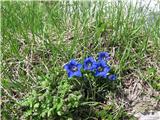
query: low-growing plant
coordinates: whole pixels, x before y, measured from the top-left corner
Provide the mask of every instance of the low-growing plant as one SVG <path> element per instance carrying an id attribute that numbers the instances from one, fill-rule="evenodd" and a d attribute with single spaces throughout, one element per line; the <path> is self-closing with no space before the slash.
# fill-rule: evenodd
<path id="1" fill-rule="evenodd" d="M 114 82 L 117 78 L 118 77 L 114 74 L 114 70 L 110 67 L 109 63 L 110 57 L 108 52 L 100 52 L 98 55 L 98 59 L 96 60 L 92 57 L 88 57 L 84 59 L 83 64 L 80 63 L 74 59 L 70 60 L 64 67 L 66 69 L 68 76 L 70 79 L 71 82 L 74 78 L 74 81 L 78 84 L 74 85 L 79 87 L 77 88 L 81 88 L 82 93 L 86 100 L 87 101 L 91 100 L 96 101 L 101 101 L 105 100 L 105 94 L 108 92 L 106 91 L 115 90 Z M 74 84 L 73 81 L 72 83 Z"/>
<path id="2" fill-rule="evenodd" d="M 26 118 L 33 118 L 37 120 L 38 119 L 51 118 L 49 119 L 62 118 L 67 118 L 67 116 L 71 116 L 69 114 L 77 107 L 79 106 L 79 102 L 81 97 L 81 95 L 79 91 L 72 91 L 72 85 L 69 84 L 67 80 L 64 80 L 60 81 L 57 88 L 52 88 L 50 83 L 48 81 L 44 81 L 40 83 L 40 89 L 36 91 L 37 90 L 32 90 L 32 92 L 30 93 L 19 103 L 24 112 L 23 117 Z"/>
<path id="3" fill-rule="evenodd" d="M 68 74 L 69 79 L 65 78 L 64 80 L 58 81 L 57 87 L 53 86 L 54 82 L 51 79 L 51 77 L 44 77 L 43 80 L 39 80 L 39 86 L 38 88 L 33 90 L 25 96 L 23 100 L 19 102 L 19 104 L 23 112 L 23 118 L 27 119 L 31 118 L 36 119 L 52 118 L 53 119 L 64 119 L 73 118 L 73 114 L 75 114 L 76 109 L 78 109 L 82 110 L 82 106 L 85 110 L 88 105 L 88 109 L 92 109 L 90 102 L 98 104 L 105 101 L 105 95 L 109 90 L 114 89 L 116 89 L 111 87 L 112 81 L 116 80 L 116 76 L 111 69 L 111 68 L 108 63 L 107 63 L 110 58 L 108 53 L 106 52 L 101 52 L 100 54 L 99 52 L 97 63 L 96 61 L 93 57 L 89 57 L 84 60 L 84 64 L 83 65 L 72 59 L 70 62 L 65 65 L 64 66 Z M 84 108 L 84 103 L 86 106 Z"/>

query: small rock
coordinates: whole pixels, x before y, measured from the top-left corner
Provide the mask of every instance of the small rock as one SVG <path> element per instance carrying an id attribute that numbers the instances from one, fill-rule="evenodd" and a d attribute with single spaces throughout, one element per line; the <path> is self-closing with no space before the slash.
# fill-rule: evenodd
<path id="1" fill-rule="evenodd" d="M 160 120 L 160 111 L 155 111 L 157 112 L 148 112 L 148 114 L 138 113 L 137 112 L 134 116 L 137 118 L 139 119 L 137 120 Z"/>

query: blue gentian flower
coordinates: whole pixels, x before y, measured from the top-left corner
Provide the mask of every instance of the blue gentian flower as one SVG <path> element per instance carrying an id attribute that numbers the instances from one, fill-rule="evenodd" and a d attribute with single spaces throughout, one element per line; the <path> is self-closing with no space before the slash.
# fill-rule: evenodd
<path id="1" fill-rule="evenodd" d="M 102 60 L 97 63 L 95 76 L 99 76 L 105 78 L 107 77 L 107 73 L 110 71 L 110 67 L 107 65 L 105 61 Z"/>
<path id="2" fill-rule="evenodd" d="M 111 80 L 116 80 L 116 78 L 117 78 L 115 74 L 112 74 L 108 76 L 108 79 Z"/>
<path id="3" fill-rule="evenodd" d="M 84 62 L 84 70 L 88 70 L 93 71 L 96 67 L 96 62 L 93 57 L 89 57 L 85 59 Z"/>
<path id="4" fill-rule="evenodd" d="M 82 75 L 81 71 L 80 71 L 82 67 L 82 65 L 75 60 L 73 59 L 71 60 L 70 61 L 70 62 L 65 65 L 64 66 L 64 67 L 66 70 L 68 74 L 69 79 L 70 78 L 74 76 L 81 77 Z"/>
<path id="5" fill-rule="evenodd" d="M 106 61 L 110 60 L 110 57 L 108 52 L 100 52 L 98 55 L 98 60 L 102 60 Z"/>

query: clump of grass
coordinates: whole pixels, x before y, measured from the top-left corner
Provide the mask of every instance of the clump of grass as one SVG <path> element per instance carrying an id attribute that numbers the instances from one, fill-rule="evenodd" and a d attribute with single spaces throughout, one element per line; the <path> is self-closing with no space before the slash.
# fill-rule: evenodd
<path id="1" fill-rule="evenodd" d="M 127 4 L 123 2 L 111 3 L 103 1 L 85 2 L 80 1 L 66 2 L 46 1 L 48 2 L 19 2 L 3 1 L 1 7 L 1 24 L 2 44 L 1 42 L 2 50 L 2 94 L 2 119 L 20 119 L 23 115 L 23 110 L 17 107 L 18 102 L 24 99 L 28 93 L 32 93 L 32 90 L 36 90 L 39 89 L 39 78 L 42 78 L 42 81 L 46 79 L 46 75 L 50 78 L 49 82 L 56 86 L 52 87 L 57 89 L 59 81 L 66 77 L 63 70 L 63 65 L 72 58 L 83 58 L 86 56 L 91 55 L 95 56 L 96 53 L 102 51 L 111 51 L 112 60 L 111 61 L 119 76 L 117 86 L 120 90 L 123 86 L 125 76 L 131 74 L 137 74 L 133 71 L 139 71 L 139 79 L 146 81 L 156 90 L 160 89 L 159 83 L 160 59 L 159 49 L 160 47 L 160 35 L 159 31 L 160 25 L 160 15 L 155 12 L 149 12 L 146 6 L 140 8 L 131 4 Z M 122 117 L 125 113 L 118 109 L 115 114 Z M 109 111 L 105 113 L 111 117 L 107 119 L 114 119 L 114 114 L 110 114 Z M 148 20 L 151 13 L 153 16 L 153 21 L 148 23 Z M 114 92 L 111 96 L 115 99 Z M 114 112 L 116 108 L 113 107 Z M 92 116 L 96 118 L 96 115 Z"/>

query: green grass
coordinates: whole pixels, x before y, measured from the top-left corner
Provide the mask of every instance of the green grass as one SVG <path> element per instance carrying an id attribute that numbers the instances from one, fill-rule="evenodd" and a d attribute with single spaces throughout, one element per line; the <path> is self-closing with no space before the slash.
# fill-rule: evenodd
<path id="1" fill-rule="evenodd" d="M 43 80 L 49 79 L 50 83 L 56 88 L 61 80 L 67 79 L 67 75 L 63 69 L 63 65 L 71 59 L 74 58 L 81 60 L 87 56 L 91 55 L 96 56 L 97 53 L 101 51 L 107 51 L 111 53 L 112 58 L 111 63 L 117 74 L 119 76 L 116 84 L 119 89 L 123 88 L 123 83 L 125 83 L 125 75 L 134 74 L 141 80 L 147 81 L 156 91 L 160 91 L 160 65 L 159 67 L 160 59 L 160 14 L 150 13 L 154 17 L 154 21 L 147 24 L 149 20 L 149 16 L 147 16 L 148 9 L 144 7 L 141 9 L 130 4 L 128 5 L 122 2 L 117 3 L 97 2 L 74 2 L 71 4 L 68 2 L 11 2 L 7 1 L 5 2 L 1 2 L 1 30 L 2 40 L 1 44 L 2 58 L 1 72 L 2 80 L 1 79 L 2 87 L 2 98 L 1 102 L 2 106 L 2 119 L 20 119 L 24 111 L 16 105 L 20 101 L 25 98 L 25 96 L 33 90 L 37 90 Z M 109 108 L 107 109 L 108 119 L 120 119 L 125 113 L 124 107 L 117 109 L 113 102 L 113 111 L 116 111 L 116 115 L 110 113 Z M 129 7 L 125 9 L 126 5 Z"/>

